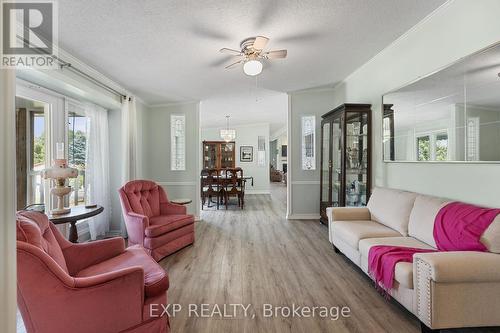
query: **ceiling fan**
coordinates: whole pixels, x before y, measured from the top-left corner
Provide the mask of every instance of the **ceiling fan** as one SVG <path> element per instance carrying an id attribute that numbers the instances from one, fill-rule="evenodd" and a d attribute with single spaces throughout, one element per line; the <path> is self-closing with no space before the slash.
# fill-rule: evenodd
<path id="1" fill-rule="evenodd" d="M 269 60 L 282 58 L 286 58 L 287 54 L 287 50 L 276 50 L 264 52 L 264 49 L 269 41 L 269 38 L 262 36 L 258 36 L 254 37 L 250 37 L 243 40 L 240 44 L 240 51 L 228 48 L 222 48 L 219 52 L 235 56 L 241 57 L 241 59 L 225 67 L 227 69 L 233 68 L 237 65 L 243 63 L 243 69 L 244 73 L 250 76 L 254 76 L 260 74 L 262 71 L 263 66 L 261 60 L 265 59 Z"/>

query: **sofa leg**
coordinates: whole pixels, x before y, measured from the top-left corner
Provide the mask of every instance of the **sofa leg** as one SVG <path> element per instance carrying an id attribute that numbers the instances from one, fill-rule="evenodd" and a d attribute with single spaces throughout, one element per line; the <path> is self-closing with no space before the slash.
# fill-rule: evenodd
<path id="1" fill-rule="evenodd" d="M 432 329 L 428 327 L 428 326 L 421 322 L 421 333 L 438 333 L 442 330 L 436 329 Z"/>
<path id="2" fill-rule="evenodd" d="M 332 244 L 333 249 L 335 253 L 340 254 L 340 252 L 338 248 L 334 245 Z"/>

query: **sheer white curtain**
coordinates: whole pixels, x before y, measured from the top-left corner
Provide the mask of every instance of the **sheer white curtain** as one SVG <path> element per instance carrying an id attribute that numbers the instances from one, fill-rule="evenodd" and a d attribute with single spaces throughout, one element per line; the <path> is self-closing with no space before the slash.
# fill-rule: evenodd
<path id="1" fill-rule="evenodd" d="M 138 170 L 137 147 L 137 119 L 136 102 L 134 97 L 128 96 L 123 98 L 121 111 L 122 117 L 122 155 L 123 167 L 122 174 L 124 183 L 131 180 L 136 179 Z"/>
<path id="2" fill-rule="evenodd" d="M 107 110 L 99 106 L 88 103 L 84 105 L 85 115 L 87 118 L 87 138 L 86 161 L 86 175 L 85 179 L 86 199 L 87 203 L 94 203 L 104 206 L 104 211 L 88 221 L 91 238 L 95 240 L 97 236 L 104 235 L 109 230 L 111 207 L 109 169 L 109 143 L 108 114 Z"/>

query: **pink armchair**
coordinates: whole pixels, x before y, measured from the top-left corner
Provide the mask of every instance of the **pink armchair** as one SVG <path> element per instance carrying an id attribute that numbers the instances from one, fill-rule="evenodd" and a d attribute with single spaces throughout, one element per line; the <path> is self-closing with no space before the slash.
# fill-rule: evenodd
<path id="1" fill-rule="evenodd" d="M 124 218 L 127 230 L 129 244 L 143 246 L 150 255 L 157 261 L 185 247 L 194 243 L 194 216 L 186 214 L 186 207 L 181 205 L 170 203 L 165 192 L 162 187 L 151 181 L 145 180 L 137 180 L 126 183 L 123 187 L 119 189 L 119 193 L 123 211 Z"/>
<path id="2" fill-rule="evenodd" d="M 125 332 L 130 333 L 169 332 L 168 318 L 150 310 L 150 305 L 155 303 L 154 310 L 167 304 L 167 291 L 169 284 L 167 273 L 140 247 L 131 247 L 126 250 L 123 238 L 118 238 L 79 244 L 73 244 L 66 240 L 44 214 L 26 211 L 17 213 L 17 241 L 18 305 L 28 333 L 33 332 L 42 333 L 65 332 L 81 333 L 96 332 Z"/>

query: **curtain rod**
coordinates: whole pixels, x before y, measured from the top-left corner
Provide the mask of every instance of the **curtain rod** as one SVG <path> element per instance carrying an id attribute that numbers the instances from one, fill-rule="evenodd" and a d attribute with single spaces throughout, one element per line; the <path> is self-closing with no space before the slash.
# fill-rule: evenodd
<path id="1" fill-rule="evenodd" d="M 78 75 L 79 75 L 110 92 L 111 92 L 118 96 L 122 99 L 126 99 L 127 96 L 111 87 L 102 82 L 97 79 L 73 66 L 71 63 L 67 62 L 56 56 L 51 54 L 44 50 L 38 47 L 37 51 L 46 55 L 50 56 L 59 63 L 60 70 L 67 68 Z M 30 42 L 22 36 L 16 35 L 19 40 L 22 41 L 24 45 L 30 45 Z M 129 97 L 129 102 L 131 99 Z"/>

